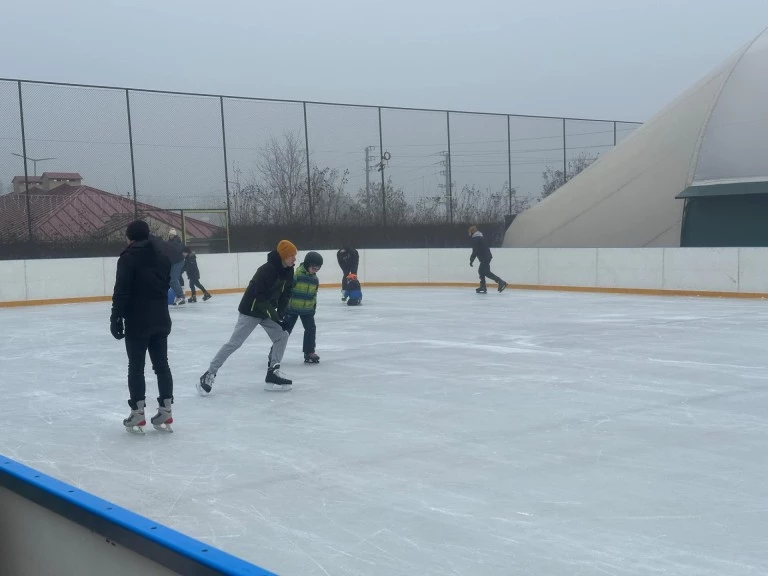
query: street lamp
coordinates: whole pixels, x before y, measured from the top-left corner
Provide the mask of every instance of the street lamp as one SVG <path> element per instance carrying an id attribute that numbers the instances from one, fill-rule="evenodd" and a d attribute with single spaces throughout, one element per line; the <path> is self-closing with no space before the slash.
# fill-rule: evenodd
<path id="1" fill-rule="evenodd" d="M 23 154 L 11 153 L 13 155 L 27 160 L 31 160 L 33 163 L 33 172 L 34 172 L 33 176 L 36 177 L 36 168 L 37 162 L 56 159 L 56 158 L 51 157 L 47 158 L 43 158 L 37 159 L 22 155 Z"/>

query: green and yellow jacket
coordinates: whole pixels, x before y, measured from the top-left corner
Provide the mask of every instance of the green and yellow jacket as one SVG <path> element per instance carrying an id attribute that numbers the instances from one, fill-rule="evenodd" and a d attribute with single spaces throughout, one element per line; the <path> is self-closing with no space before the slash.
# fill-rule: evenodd
<path id="1" fill-rule="evenodd" d="M 287 314 L 302 315 L 310 315 L 315 313 L 317 302 L 317 291 L 319 286 L 319 282 L 316 274 L 310 273 L 302 263 L 296 271 L 293 277 L 293 283 L 290 298 L 286 312 Z"/>

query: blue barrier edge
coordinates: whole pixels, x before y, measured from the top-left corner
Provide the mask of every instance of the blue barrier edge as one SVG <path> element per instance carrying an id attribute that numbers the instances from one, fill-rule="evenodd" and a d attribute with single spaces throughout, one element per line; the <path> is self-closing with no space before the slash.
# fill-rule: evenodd
<path id="1" fill-rule="evenodd" d="M 277 576 L 276 574 L 220 550 L 103 499 L 54 478 L 0 454 L 0 471 L 46 493 L 51 496 L 78 507 L 110 523 L 121 527 L 144 539 L 175 552 L 181 556 L 226 575 L 239 576 Z M 4 485 L 0 476 L 0 486 Z"/>

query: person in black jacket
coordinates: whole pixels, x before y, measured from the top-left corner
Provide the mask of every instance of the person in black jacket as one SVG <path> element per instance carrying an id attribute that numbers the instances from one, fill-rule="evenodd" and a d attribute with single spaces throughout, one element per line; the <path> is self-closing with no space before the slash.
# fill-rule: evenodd
<path id="1" fill-rule="evenodd" d="M 222 346 L 211 362 L 209 368 L 200 378 L 197 387 L 201 395 L 210 393 L 217 373 L 228 357 L 241 346 L 257 326 L 261 325 L 272 341 L 272 348 L 268 358 L 268 368 L 265 380 L 265 391 L 286 391 L 291 389 L 292 381 L 281 372 L 280 365 L 290 334 L 282 329 L 281 323 L 290 298 L 293 276 L 293 267 L 296 261 L 297 247 L 289 241 L 281 239 L 276 249 L 268 254 L 266 263 L 259 267 L 245 291 L 238 308 L 239 316 L 230 340 Z"/>
<path id="2" fill-rule="evenodd" d="M 183 271 L 186 272 L 189 281 L 191 292 L 191 296 L 188 300 L 189 303 L 193 303 L 197 302 L 196 295 L 196 286 L 203 292 L 203 301 L 206 301 L 212 297 L 211 295 L 200 282 L 200 274 L 196 259 L 196 254 L 189 248 L 185 246 L 183 249 L 183 253 L 185 260 Z"/>
<path id="3" fill-rule="evenodd" d="M 502 292 L 509 284 L 491 272 L 490 267 L 490 263 L 492 256 L 490 249 L 486 243 L 482 233 L 474 225 L 469 228 L 468 232 L 472 243 L 472 252 L 470 258 L 470 266 L 472 266 L 476 257 L 479 262 L 478 272 L 480 281 L 480 286 L 476 290 L 477 293 L 487 294 L 486 277 L 487 277 L 497 282 L 498 286 L 498 292 Z"/>
<path id="4" fill-rule="evenodd" d="M 153 244 L 165 254 L 169 259 L 171 263 L 170 282 L 170 286 L 173 290 L 175 295 L 174 305 L 181 305 L 185 303 L 184 292 L 181 283 L 181 276 L 184 264 L 184 257 L 183 253 L 184 245 L 174 229 L 170 229 L 168 242 L 158 237 L 152 237 Z"/>
<path id="5" fill-rule="evenodd" d="M 124 338 L 128 360 L 128 378 L 130 415 L 122 422 L 127 430 L 142 432 L 146 423 L 144 414 L 146 386 L 144 372 L 146 355 L 148 351 L 157 379 L 159 412 L 150 420 L 155 428 L 172 431 L 173 380 L 167 357 L 167 338 L 171 331 L 171 321 L 167 304 L 171 265 L 169 259 L 150 237 L 147 222 L 136 220 L 128 225 L 126 235 L 129 243 L 118 259 L 110 320 L 110 331 L 117 340 Z"/>
<path id="6" fill-rule="evenodd" d="M 348 289 L 347 285 L 348 281 L 347 279 L 350 274 L 357 275 L 359 260 L 359 252 L 348 244 L 337 252 L 337 259 L 343 273 L 341 286 L 342 296 L 342 302 L 346 301 Z"/>

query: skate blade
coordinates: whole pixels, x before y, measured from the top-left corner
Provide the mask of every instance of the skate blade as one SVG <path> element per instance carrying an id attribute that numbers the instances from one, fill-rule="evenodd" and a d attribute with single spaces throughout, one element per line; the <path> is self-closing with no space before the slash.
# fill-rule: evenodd
<path id="1" fill-rule="evenodd" d="M 160 424 L 158 425 L 153 425 L 155 430 L 162 432 L 169 433 L 173 433 L 174 431 L 171 425 L 169 424 Z"/>
<path id="2" fill-rule="evenodd" d="M 292 389 L 292 385 L 289 384 L 285 385 L 267 383 L 264 388 L 265 391 L 269 391 L 282 392 L 290 391 Z"/>
<path id="3" fill-rule="evenodd" d="M 197 381 L 196 386 L 198 393 L 202 396 L 206 396 L 210 394 L 210 391 L 206 391 L 199 382 L 198 383 Z"/>
<path id="4" fill-rule="evenodd" d="M 125 426 L 125 428 L 128 433 L 140 435 L 144 435 L 145 431 L 143 426 Z"/>

